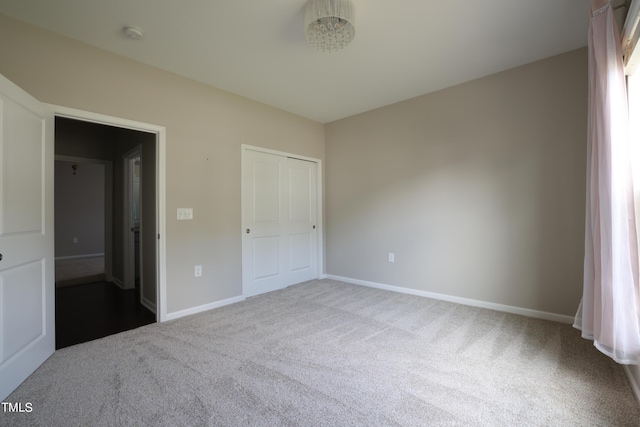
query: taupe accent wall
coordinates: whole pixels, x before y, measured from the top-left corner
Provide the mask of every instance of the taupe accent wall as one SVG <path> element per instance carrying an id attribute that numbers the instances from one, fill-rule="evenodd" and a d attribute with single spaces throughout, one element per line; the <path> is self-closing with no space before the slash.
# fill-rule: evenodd
<path id="1" fill-rule="evenodd" d="M 326 125 L 326 266 L 328 274 L 377 283 L 572 316 L 581 298 L 584 243 L 587 89 L 587 49 L 581 49 Z M 389 253 L 395 253 L 395 263 L 387 262 Z"/>
<path id="2" fill-rule="evenodd" d="M 241 195 L 240 190 L 241 144 L 248 144 L 324 160 L 324 125 L 110 53 L 0 15 L 0 73 L 43 102 L 142 122 L 166 127 L 167 312 L 171 313 L 242 295 L 241 266 Z M 190 221 L 176 221 L 177 207 L 193 207 L 194 220 Z M 203 277 L 194 278 L 195 264 L 203 265 Z"/>
<path id="3" fill-rule="evenodd" d="M 60 258 L 104 254 L 105 250 L 105 165 L 85 162 L 74 162 L 55 160 L 55 257 Z M 73 164 L 77 166 L 74 174 Z"/>

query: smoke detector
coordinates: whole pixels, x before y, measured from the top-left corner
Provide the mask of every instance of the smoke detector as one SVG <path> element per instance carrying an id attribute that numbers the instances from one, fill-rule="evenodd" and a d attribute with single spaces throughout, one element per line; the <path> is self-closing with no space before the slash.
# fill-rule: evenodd
<path id="1" fill-rule="evenodd" d="M 141 28 L 135 26 L 129 25 L 128 25 L 123 28 L 123 32 L 125 36 L 129 39 L 134 40 L 139 40 L 143 38 L 143 32 Z"/>

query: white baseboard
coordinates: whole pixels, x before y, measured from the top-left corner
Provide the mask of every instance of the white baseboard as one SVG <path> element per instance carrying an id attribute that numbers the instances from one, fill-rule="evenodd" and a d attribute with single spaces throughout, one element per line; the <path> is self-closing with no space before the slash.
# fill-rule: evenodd
<path id="1" fill-rule="evenodd" d="M 402 287 L 389 285 L 338 276 L 328 274 L 326 278 L 353 284 L 408 294 L 446 301 L 471 306 L 489 309 L 536 318 L 569 324 L 573 324 L 574 318 L 570 316 L 518 307 L 465 298 L 436 293 L 429 292 Z"/>
<path id="2" fill-rule="evenodd" d="M 85 258 L 96 257 L 105 256 L 105 254 L 103 253 L 96 253 L 94 254 L 87 254 L 79 255 L 65 256 L 55 257 L 55 260 L 76 259 L 81 258 Z"/>
<path id="3" fill-rule="evenodd" d="M 115 277 L 111 278 L 113 279 L 112 282 L 116 285 L 122 289 L 127 289 L 124 286 L 124 282 L 121 280 Z"/>
<path id="4" fill-rule="evenodd" d="M 143 297 L 141 297 L 141 304 L 155 314 L 156 314 L 156 304 L 153 302 L 147 299 Z"/>
<path id="5" fill-rule="evenodd" d="M 183 310 L 170 313 L 167 313 L 166 320 L 173 320 L 182 317 L 206 311 L 228 305 L 246 300 L 244 296 L 239 296 L 231 298 L 199 306 Z"/>
<path id="6" fill-rule="evenodd" d="M 623 365 L 626 374 L 638 403 L 640 403 L 640 365 Z"/>

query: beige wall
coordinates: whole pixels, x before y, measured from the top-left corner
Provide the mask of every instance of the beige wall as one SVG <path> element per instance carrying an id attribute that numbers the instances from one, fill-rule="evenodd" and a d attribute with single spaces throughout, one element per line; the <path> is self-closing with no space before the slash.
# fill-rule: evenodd
<path id="1" fill-rule="evenodd" d="M 276 109 L 139 63 L 39 29 L 0 15 L 0 73 L 43 102 L 164 126 L 167 130 L 166 200 L 167 204 L 167 309 L 169 313 L 241 295 L 240 145 L 244 143 L 324 159 L 324 125 Z M 177 207 L 190 207 L 194 209 L 194 221 L 176 221 Z M 195 279 L 193 272 L 195 264 L 203 265 L 203 277 Z"/>
<path id="2" fill-rule="evenodd" d="M 581 49 L 326 125 L 326 180 L 327 274 L 572 316 L 575 312 L 581 295 L 584 230 L 587 88 L 587 49 Z M 396 263 L 387 262 L 388 252 L 395 253 Z"/>

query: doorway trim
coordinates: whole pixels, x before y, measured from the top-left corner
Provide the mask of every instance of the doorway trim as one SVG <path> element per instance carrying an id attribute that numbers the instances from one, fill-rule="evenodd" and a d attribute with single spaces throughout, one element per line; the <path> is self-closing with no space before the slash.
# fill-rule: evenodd
<path id="1" fill-rule="evenodd" d="M 142 251 L 142 230 L 143 226 L 140 212 L 139 214 L 140 232 L 138 254 L 136 258 L 135 241 L 133 225 L 134 220 L 133 215 L 133 188 L 131 161 L 134 157 L 142 158 L 142 145 L 138 144 L 134 148 L 123 154 L 122 158 L 124 175 L 123 210 L 123 240 L 124 244 L 123 281 L 123 289 L 135 289 L 135 270 L 136 262 L 141 267 L 143 258 Z M 142 277 L 143 270 L 140 268 L 140 302 L 155 313 L 156 307 L 149 307 L 150 303 L 143 298 L 143 293 L 142 288 L 144 281 Z M 142 208 L 140 201 L 141 200 L 142 186 L 140 186 L 139 193 L 139 197 L 137 209 L 141 212 Z"/>
<path id="2" fill-rule="evenodd" d="M 156 259 L 157 283 L 157 302 L 156 321 L 161 322 L 167 321 L 166 282 L 166 127 L 120 118 L 52 104 L 44 104 L 53 111 L 55 116 L 62 117 L 111 126 L 150 133 L 156 135 L 156 214 L 158 239 Z"/>
<path id="3" fill-rule="evenodd" d="M 324 199 L 322 174 L 323 168 L 321 159 L 275 150 L 265 148 L 246 144 L 241 145 L 241 188 L 245 188 L 244 184 L 244 174 L 242 170 L 245 164 L 246 151 L 254 151 L 271 154 L 296 159 L 313 162 L 317 164 L 316 173 L 316 208 L 317 238 L 316 242 L 317 250 L 317 278 L 321 279 L 325 277 L 324 256 L 324 228 L 323 213 L 324 207 L 323 203 Z M 245 207 L 244 198 L 242 194 L 241 201 L 241 231 L 243 237 L 244 235 L 244 217 Z M 242 295 L 246 298 L 246 292 L 244 282 L 244 278 L 242 278 Z M 241 270 L 244 272 L 244 265 Z M 245 241 L 241 236 L 243 243 Z M 242 250 L 244 254 L 244 246 Z"/>

